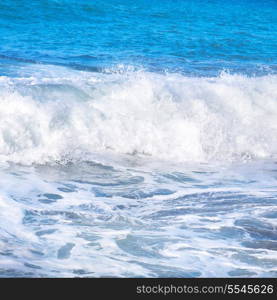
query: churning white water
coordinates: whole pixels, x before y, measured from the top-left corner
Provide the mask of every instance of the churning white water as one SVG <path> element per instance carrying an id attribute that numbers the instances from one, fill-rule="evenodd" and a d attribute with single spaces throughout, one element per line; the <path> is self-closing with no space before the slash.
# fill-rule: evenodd
<path id="1" fill-rule="evenodd" d="M 142 71 L 132 71 L 93 73 L 70 70 L 61 67 L 33 66 L 18 72 L 18 77 L 0 77 L 0 276 L 23 277 L 122 276 L 126 277 L 147 276 L 161 277 L 236 276 L 277 276 L 277 230 L 276 189 L 277 169 L 275 160 L 277 152 L 277 76 L 249 77 L 224 73 L 217 77 L 189 77 L 179 74 L 159 74 Z"/>
<path id="2" fill-rule="evenodd" d="M 150 156 L 154 158 L 177 161 L 210 161 L 214 160 L 227 161 L 274 157 L 277 152 L 277 76 L 251 77 L 222 73 L 219 77 L 209 78 L 198 78 L 172 74 L 163 75 L 144 72 L 128 72 L 117 74 L 105 74 L 70 71 L 57 67 L 48 70 L 44 67 L 27 77 L 12 78 L 0 77 L 1 90 L 0 95 L 0 160 L 25 164 L 69 160 L 79 160 L 88 159 L 88 155 L 95 152 L 109 151 L 114 153 Z"/>

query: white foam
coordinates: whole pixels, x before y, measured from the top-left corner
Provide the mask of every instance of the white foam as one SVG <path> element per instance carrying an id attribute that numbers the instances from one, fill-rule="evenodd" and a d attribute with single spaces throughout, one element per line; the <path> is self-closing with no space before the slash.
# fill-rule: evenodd
<path id="1" fill-rule="evenodd" d="M 268 158 L 277 155 L 277 75 L 252 78 L 240 75 L 230 75 L 225 73 L 213 78 L 195 78 L 174 74 L 163 75 L 144 72 L 124 72 L 108 74 L 88 73 L 44 66 L 31 71 L 29 77 L 12 78 L 0 77 L 0 163 L 11 161 L 25 164 L 61 161 L 65 159 L 76 160 L 87 159 L 91 153 L 106 151 L 124 154 L 146 155 L 161 159 L 180 161 L 231 161 L 239 159 Z"/>

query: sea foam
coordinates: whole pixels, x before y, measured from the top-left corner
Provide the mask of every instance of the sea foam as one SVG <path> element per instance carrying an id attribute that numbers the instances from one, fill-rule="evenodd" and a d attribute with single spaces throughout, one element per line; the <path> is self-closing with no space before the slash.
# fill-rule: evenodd
<path id="1" fill-rule="evenodd" d="M 44 66 L 29 72 L 29 76 L 12 78 L 0 77 L 0 161 L 21 163 L 25 164 L 88 159 L 91 153 L 107 151 L 115 153 L 148 156 L 160 159 L 179 161 L 228 161 L 271 157 L 277 154 L 277 76 L 247 77 L 243 75 L 234 75 L 223 73 L 216 77 L 189 77 L 179 74 L 161 74 L 139 71 L 114 72 L 104 74 L 78 71 L 57 67 Z M 28 74 L 25 69 L 24 74 Z"/>

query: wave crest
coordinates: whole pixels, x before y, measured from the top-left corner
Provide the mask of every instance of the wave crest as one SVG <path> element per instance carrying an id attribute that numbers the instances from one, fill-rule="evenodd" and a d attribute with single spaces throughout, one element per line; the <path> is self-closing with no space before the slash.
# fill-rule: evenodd
<path id="1" fill-rule="evenodd" d="M 71 71 L 59 69 L 58 73 L 52 70 L 48 75 L 36 73 L 27 78 L 0 77 L 0 161 L 8 161 L 26 164 L 59 161 L 66 157 L 72 160 L 81 160 L 94 152 L 111 151 L 123 154 L 148 155 L 160 159 L 180 161 L 209 161 L 213 160 L 228 161 L 253 158 L 267 158 L 275 155 L 277 147 L 277 76 L 250 77 L 222 73 L 219 77 L 208 78 L 186 77 L 179 74 L 162 75 L 143 71 L 105 74 Z"/>

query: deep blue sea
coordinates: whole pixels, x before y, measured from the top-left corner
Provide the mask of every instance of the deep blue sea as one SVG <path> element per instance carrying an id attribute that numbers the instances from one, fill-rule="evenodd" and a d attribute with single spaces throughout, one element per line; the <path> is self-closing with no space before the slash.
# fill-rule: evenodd
<path id="1" fill-rule="evenodd" d="M 1 0 L 0 5 L 0 277 L 277 277 L 277 0 L 109 0 L 103 1 L 75 0 Z"/>

